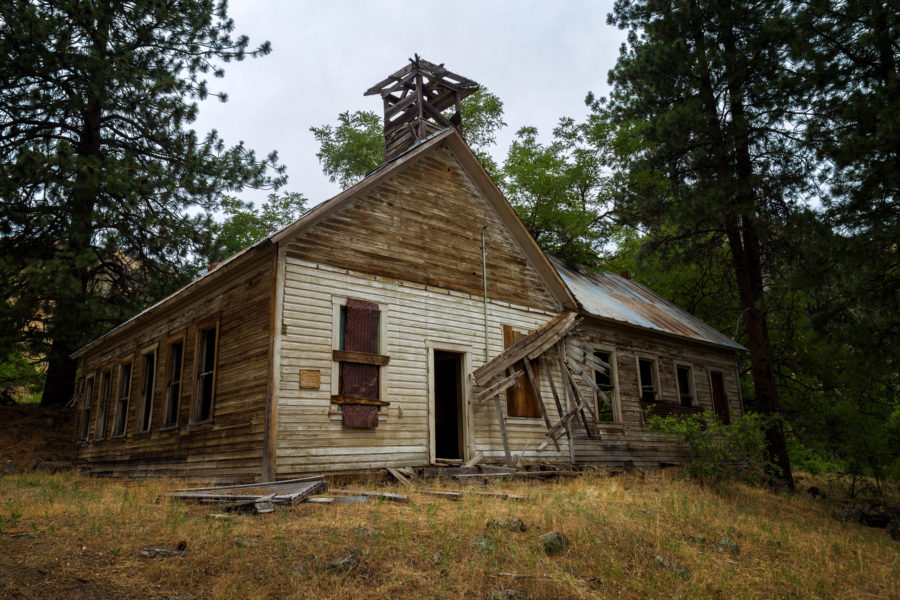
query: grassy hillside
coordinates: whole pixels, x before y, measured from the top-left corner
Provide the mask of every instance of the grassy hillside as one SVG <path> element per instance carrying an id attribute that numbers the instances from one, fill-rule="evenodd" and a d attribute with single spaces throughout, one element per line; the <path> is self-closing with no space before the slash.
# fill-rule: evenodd
<path id="1" fill-rule="evenodd" d="M 678 479 L 669 471 L 613 477 L 600 473 L 558 482 L 506 482 L 489 488 L 527 496 L 524 502 L 469 495 L 458 503 L 388 486 L 384 490 L 410 494 L 411 504 L 375 502 L 364 505 L 303 505 L 266 515 L 237 515 L 224 519 L 210 517 L 216 509 L 160 499 L 160 495 L 184 482 L 167 480 L 127 481 L 96 479 L 69 473 L 0 476 L 0 598 L 197 598 L 501 598 L 512 597 L 557 598 L 900 598 L 900 544 L 883 531 L 840 522 L 833 517 L 834 501 L 814 499 L 805 494 L 785 496 L 734 483 L 710 490 Z M 572 543 L 562 554 L 548 555 L 538 547 L 541 534 L 562 531 Z M 144 558 L 138 551 L 147 546 L 176 547 L 179 542 L 187 543 L 183 556 Z M 522 519 L 528 528 L 525 532 L 488 527 L 489 519 Z M 341 571 L 329 561 L 346 556 L 348 571 Z"/>

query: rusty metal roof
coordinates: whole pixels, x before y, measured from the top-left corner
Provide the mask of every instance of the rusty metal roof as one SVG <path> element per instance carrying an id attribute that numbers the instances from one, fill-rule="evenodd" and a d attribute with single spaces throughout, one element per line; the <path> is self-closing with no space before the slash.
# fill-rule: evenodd
<path id="1" fill-rule="evenodd" d="M 574 270 L 555 257 L 550 257 L 551 262 L 586 314 L 685 338 L 738 350 L 747 349 L 719 331 L 671 303 L 636 281 L 610 272 L 583 272 Z"/>

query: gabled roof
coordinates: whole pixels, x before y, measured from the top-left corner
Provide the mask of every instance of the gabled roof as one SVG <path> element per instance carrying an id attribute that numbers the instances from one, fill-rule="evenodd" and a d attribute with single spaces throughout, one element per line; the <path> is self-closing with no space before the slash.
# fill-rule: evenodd
<path id="1" fill-rule="evenodd" d="M 746 351 L 744 347 L 709 325 L 664 299 L 643 285 L 631 279 L 608 272 L 584 272 L 570 268 L 557 258 L 551 257 L 550 261 L 578 302 L 584 314 L 657 332 L 736 350 Z"/>
<path id="2" fill-rule="evenodd" d="M 524 253 L 554 297 L 566 308 L 575 310 L 577 303 L 556 271 L 529 233 L 511 206 L 463 139 L 454 128 L 448 128 L 428 137 L 374 170 L 359 182 L 328 200 L 316 206 L 289 225 L 220 263 L 216 269 L 203 275 L 76 351 L 71 357 L 76 358 L 109 336 L 120 333 L 151 317 L 170 305 L 189 290 L 205 287 L 243 265 L 250 255 L 256 255 L 255 250 L 270 246 L 299 235 L 338 212 L 366 190 L 376 185 L 407 164 L 444 142 L 449 146 L 464 169 L 481 191 Z"/>

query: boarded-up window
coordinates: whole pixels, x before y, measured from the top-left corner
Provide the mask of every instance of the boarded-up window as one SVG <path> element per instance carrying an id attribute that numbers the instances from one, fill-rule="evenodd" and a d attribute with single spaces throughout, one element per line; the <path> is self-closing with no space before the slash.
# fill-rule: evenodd
<path id="1" fill-rule="evenodd" d="M 203 422 L 212 420 L 215 393 L 217 338 L 217 325 L 210 327 L 202 328 L 198 331 L 196 381 L 193 413 L 195 422 Z"/>
<path id="2" fill-rule="evenodd" d="M 156 370 L 156 350 L 142 354 L 141 389 L 140 409 L 138 418 L 137 431 L 142 432 L 146 432 L 150 430 L 152 421 L 154 386 Z"/>
<path id="3" fill-rule="evenodd" d="M 676 365 L 676 372 L 678 389 L 680 401 L 682 406 L 687 407 L 693 406 L 694 399 L 693 388 L 693 380 L 691 367 L 684 365 Z"/>
<path id="4" fill-rule="evenodd" d="M 542 416 L 539 403 L 528 376 L 524 374 L 518 379 L 518 387 L 514 386 L 507 390 L 507 416 L 512 417 L 540 418 Z M 503 325 L 504 347 L 508 348 L 513 344 L 523 338 L 527 334 L 515 331 L 511 326 Z M 540 385 L 540 369 L 537 361 L 532 361 L 531 365 L 537 384 Z M 519 363 L 513 368 L 520 368 Z"/>
<path id="5" fill-rule="evenodd" d="M 342 323 L 341 350 L 369 354 L 379 354 L 379 337 L 380 311 L 377 304 L 349 298 L 346 306 L 342 307 Z M 379 399 L 379 366 L 372 364 L 362 364 L 350 362 L 340 362 L 340 393 L 370 399 Z"/>
<path id="6" fill-rule="evenodd" d="M 132 363 L 130 360 L 120 364 L 119 369 L 118 395 L 117 399 L 113 432 L 113 436 L 120 436 L 125 435 L 128 415 L 128 411 L 131 386 Z"/>
<path id="7" fill-rule="evenodd" d="M 641 395 L 641 400 L 645 402 L 656 402 L 658 393 L 656 379 L 656 370 L 655 361 L 647 359 L 638 359 L 639 373 L 639 383 Z"/>
<path id="8" fill-rule="evenodd" d="M 380 344 L 380 326 L 381 312 L 377 304 L 355 299 L 348 299 L 346 305 L 341 307 L 340 340 L 340 350 L 348 354 L 357 353 L 358 357 L 345 356 L 346 360 L 339 361 L 339 395 L 346 397 L 373 400 L 380 400 L 380 365 L 363 362 L 378 355 Z M 361 404 L 343 404 L 342 408 L 343 416 L 343 424 L 347 426 L 368 428 L 377 427 L 378 417 L 378 406 Z"/>
<path id="9" fill-rule="evenodd" d="M 167 380 L 165 396 L 164 413 L 164 418 L 163 422 L 164 426 L 172 426 L 177 424 L 179 408 L 179 401 L 181 393 L 181 388 L 183 353 L 183 339 L 169 344 L 167 355 Z"/>
<path id="10" fill-rule="evenodd" d="M 81 408 L 80 430 L 80 439 L 84 441 L 88 440 L 91 417 L 91 409 L 93 401 L 94 381 L 94 377 L 88 377 L 85 382 L 83 393 Z"/>

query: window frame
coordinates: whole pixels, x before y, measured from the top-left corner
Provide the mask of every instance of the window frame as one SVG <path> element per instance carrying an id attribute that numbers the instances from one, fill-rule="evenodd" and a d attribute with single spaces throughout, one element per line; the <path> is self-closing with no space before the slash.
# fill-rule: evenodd
<path id="1" fill-rule="evenodd" d="M 654 404 L 662 402 L 661 397 L 660 382 L 658 366 L 658 358 L 654 356 L 642 355 L 638 355 L 635 357 L 637 372 L 638 394 L 639 401 Z M 641 374 L 641 361 L 648 361 L 651 365 L 651 377 L 653 380 L 653 389 L 654 399 L 650 401 L 644 399 L 644 384 Z"/>
<path id="2" fill-rule="evenodd" d="M 726 388 L 725 369 L 714 367 L 707 368 L 710 391 L 710 397 L 711 409 L 715 418 L 725 425 L 730 425 L 732 421 L 731 409 L 731 405 Z M 719 415 L 716 410 L 715 397 L 715 387 L 713 381 L 713 375 L 718 375 L 721 379 L 722 385 L 722 389 L 724 396 L 724 406 L 726 415 L 726 419 L 720 419 Z"/>
<path id="3" fill-rule="evenodd" d="M 97 376 L 96 371 L 91 374 L 86 376 L 83 383 L 81 405 L 80 411 L 81 417 L 79 421 L 81 429 L 79 436 L 79 442 L 84 443 L 90 441 L 91 413 L 93 405 L 93 398 L 96 388 L 95 384 Z M 90 393 L 87 392 L 90 388 Z"/>
<path id="4" fill-rule="evenodd" d="M 155 343 L 142 349 L 138 354 L 140 357 L 141 373 L 140 384 L 141 388 L 135 425 L 135 434 L 141 434 L 150 433 L 152 429 L 153 415 L 153 398 L 156 393 L 156 380 L 158 376 L 158 348 L 159 344 Z M 146 370 L 146 359 L 149 355 L 153 357 L 153 373 L 150 382 L 149 396 L 147 393 Z M 149 403 L 149 414 L 147 417 L 146 427 L 142 427 L 144 416 Z"/>
<path id="5" fill-rule="evenodd" d="M 101 377 L 101 385 L 97 400 L 98 404 L 96 417 L 95 417 L 93 441 L 98 442 L 105 440 L 107 438 L 106 433 L 109 428 L 109 410 L 110 394 L 113 382 L 112 373 L 113 365 L 108 365 L 105 369 L 101 369 L 100 373 Z M 102 417 L 102 426 L 101 423 L 101 415 Z"/>
<path id="6" fill-rule="evenodd" d="M 186 338 L 186 331 L 180 333 L 166 339 L 166 347 L 165 384 L 163 391 L 163 408 L 162 421 L 159 430 L 177 429 L 181 410 L 181 403 L 180 401 L 184 394 L 184 369 Z M 171 396 L 171 387 L 173 383 L 171 379 L 172 368 L 173 364 L 171 359 L 172 347 L 177 344 L 181 344 L 181 354 L 179 364 L 178 394 L 174 401 L 176 405 L 175 412 L 175 419 L 171 422 L 167 419 L 172 411 L 171 404 L 173 400 Z"/>
<path id="7" fill-rule="evenodd" d="M 682 361 L 675 361 L 675 373 L 676 389 L 678 400 L 678 404 L 683 407 L 699 407 L 696 390 L 696 385 L 694 373 L 694 368 L 692 364 Z M 684 404 L 684 395 L 679 377 L 679 369 L 686 369 L 688 374 L 688 381 L 690 404 Z"/>
<path id="8" fill-rule="evenodd" d="M 603 345 L 592 345 L 590 347 L 594 356 L 598 353 L 605 353 L 609 355 L 610 374 L 609 375 L 612 388 L 612 395 L 608 394 L 612 403 L 613 421 L 597 421 L 599 425 L 622 424 L 622 414 L 618 380 L 617 355 L 615 348 Z M 600 407 L 603 402 L 600 398 L 598 393 L 594 391 L 596 415 L 600 415 Z M 597 371 L 592 369 L 594 376 L 595 385 Z"/>
<path id="9" fill-rule="evenodd" d="M 506 390 L 505 414 L 507 419 L 522 420 L 523 423 L 529 423 L 543 419 L 541 404 L 538 400 L 537 393 L 533 388 L 526 372 L 519 377 L 519 386 L 512 386 Z M 515 395 L 524 394 L 526 401 L 530 392 L 531 402 L 536 410 L 534 415 L 511 414 L 510 406 L 516 402 L 510 399 Z M 516 336 L 525 337 L 530 332 L 504 323 L 502 327 L 503 332 L 504 350 L 519 340 Z M 535 382 L 540 388 L 542 384 L 540 358 L 531 361 L 532 371 L 535 377 Z M 507 331 L 511 332 L 508 346 L 507 344 Z M 511 369 L 515 370 L 519 363 Z"/>
<path id="10" fill-rule="evenodd" d="M 340 361 L 333 360 L 333 352 L 342 350 L 343 345 L 342 326 L 344 312 L 348 299 L 352 298 L 377 304 L 380 312 L 378 332 L 378 340 L 377 353 L 389 356 L 390 341 L 388 335 L 388 323 L 390 319 L 391 305 L 381 300 L 368 297 L 364 295 L 355 295 L 351 296 L 332 296 L 332 340 L 331 344 L 332 354 L 330 373 L 330 395 L 339 394 L 340 386 Z M 379 399 L 383 399 L 388 397 L 389 364 L 379 366 Z M 329 403 L 329 421 L 342 421 L 343 405 Z M 378 406 L 378 423 L 386 422 L 388 415 L 388 406 Z"/>
<path id="11" fill-rule="evenodd" d="M 118 368 L 118 372 L 116 380 L 117 386 L 116 405 L 110 438 L 122 438 L 127 435 L 128 415 L 130 407 L 131 396 L 133 392 L 134 372 L 134 353 L 129 358 L 120 360 L 117 364 Z M 128 387 L 127 394 L 123 394 L 123 384 L 125 380 L 123 377 L 123 370 L 128 365 Z M 118 427 L 120 422 L 120 414 L 121 416 L 121 432 Z"/>
<path id="12" fill-rule="evenodd" d="M 195 334 L 193 382 L 190 423 L 192 425 L 201 425 L 214 423 L 217 385 L 219 350 L 221 340 L 220 333 L 220 319 L 217 317 L 198 324 Z M 211 387 L 209 413 L 205 419 L 200 418 L 203 389 L 199 379 L 210 372 L 201 371 L 201 367 L 206 358 L 205 343 L 201 353 L 201 336 L 211 330 L 215 330 L 215 344 L 213 358 L 213 368 L 211 372 Z"/>

